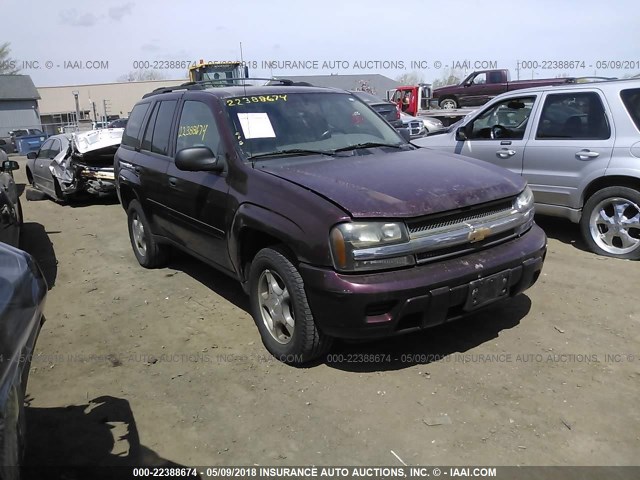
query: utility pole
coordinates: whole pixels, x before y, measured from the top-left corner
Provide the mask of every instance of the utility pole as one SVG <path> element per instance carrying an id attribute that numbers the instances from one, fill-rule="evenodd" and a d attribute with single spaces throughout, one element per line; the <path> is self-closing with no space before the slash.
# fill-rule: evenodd
<path id="1" fill-rule="evenodd" d="M 108 120 L 108 106 L 109 100 L 105 99 L 103 100 L 104 116 L 104 121 L 107 122 Z"/>
<path id="2" fill-rule="evenodd" d="M 79 130 L 80 113 L 79 104 L 79 91 L 71 91 L 74 96 L 75 101 L 76 121 L 76 132 L 80 131 Z"/>
<path id="3" fill-rule="evenodd" d="M 92 108 L 94 117 L 94 121 L 97 122 L 97 115 L 95 102 L 94 102 L 91 100 L 89 100 Z"/>

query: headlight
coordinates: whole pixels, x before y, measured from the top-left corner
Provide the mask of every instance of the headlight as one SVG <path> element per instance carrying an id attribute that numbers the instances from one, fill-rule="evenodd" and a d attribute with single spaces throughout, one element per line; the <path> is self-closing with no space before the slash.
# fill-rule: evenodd
<path id="1" fill-rule="evenodd" d="M 533 192 L 528 185 L 518 196 L 515 201 L 515 207 L 517 211 L 524 213 L 533 208 L 534 204 L 534 199 Z"/>
<path id="2" fill-rule="evenodd" d="M 370 258 L 359 260 L 354 259 L 354 252 L 362 250 L 371 249 L 408 242 L 409 238 L 405 224 L 394 222 L 355 222 L 336 225 L 330 233 L 330 242 L 333 260 L 335 268 L 340 271 L 354 271 L 373 270 L 395 268 L 415 264 L 415 259 L 413 255 L 396 257 L 385 255 L 384 248 L 372 253 Z"/>

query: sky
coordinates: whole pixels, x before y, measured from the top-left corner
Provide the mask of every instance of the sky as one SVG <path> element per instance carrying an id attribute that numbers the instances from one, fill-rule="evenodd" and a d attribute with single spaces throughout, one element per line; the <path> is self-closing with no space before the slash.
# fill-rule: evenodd
<path id="1" fill-rule="evenodd" d="M 489 67 L 508 68 L 513 79 L 554 77 L 559 75 L 620 77 L 640 73 L 640 13 L 636 0 L 582 1 L 511 1 L 424 0 L 401 3 L 378 0 L 325 0 L 321 2 L 305 0 L 244 0 L 235 2 L 203 0 L 65 0 L 61 2 L 42 0 L 23 0 L 2 0 L 2 18 L 16 21 L 3 21 L 0 43 L 10 42 L 11 54 L 23 74 L 29 74 L 37 86 L 109 83 L 136 69 L 152 70 L 170 80 L 187 77 L 186 63 L 201 60 L 237 60 L 241 58 L 249 64 L 251 77 L 324 74 L 379 73 L 391 78 L 414 71 L 427 82 L 440 78 L 453 66 L 459 66 L 462 73 Z"/>

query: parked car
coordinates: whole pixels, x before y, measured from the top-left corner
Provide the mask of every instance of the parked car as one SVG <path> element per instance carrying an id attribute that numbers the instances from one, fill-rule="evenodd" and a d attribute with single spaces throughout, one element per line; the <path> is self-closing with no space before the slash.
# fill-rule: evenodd
<path id="1" fill-rule="evenodd" d="M 266 349 L 285 363 L 303 363 L 326 353 L 333 338 L 373 338 L 420 330 L 468 314 L 487 304 L 518 294 L 536 282 L 546 253 L 546 234 L 534 224 L 533 197 L 522 177 L 479 160 L 453 161 L 451 156 L 414 147 L 365 103 L 347 92 L 316 87 L 288 86 L 260 86 L 207 88 L 195 84 L 149 94 L 135 105 L 115 158 L 116 183 L 121 203 L 126 212 L 132 250 L 141 266 L 151 268 L 164 265 L 170 245 L 183 250 L 237 279 L 249 295 L 252 314 Z"/>
<path id="2" fill-rule="evenodd" d="M 360 91 L 353 91 L 352 94 L 356 96 L 362 101 L 366 103 L 378 113 L 395 128 L 403 128 L 403 122 L 401 118 L 401 113 L 396 104 L 377 97 L 371 93 Z"/>
<path id="3" fill-rule="evenodd" d="M 47 285 L 42 273 L 34 259 L 26 252 L 0 242 L 0 333 L 0 429 L 0 478 L 5 479 L 19 478 L 17 466 L 21 465 L 25 449 L 26 435 L 24 401 L 31 361 L 36 341 L 44 319 L 43 311 L 47 292 Z"/>
<path id="4" fill-rule="evenodd" d="M 113 156 L 119 145 L 122 137 L 123 129 L 102 129 L 81 133 L 54 135 L 45 142 L 38 152 L 33 152 L 27 155 L 28 160 L 26 170 L 27 179 L 32 187 L 41 191 L 57 201 L 61 201 L 84 192 L 95 195 L 115 193 L 115 183 L 113 165 Z"/>
<path id="5" fill-rule="evenodd" d="M 523 176 L 529 183 L 534 193 L 538 213 L 566 218 L 580 225 L 583 238 L 591 250 L 598 254 L 627 259 L 640 259 L 640 80 L 621 80 L 521 90 L 502 95 L 463 120 L 458 126 L 447 133 L 416 140 L 418 145 L 481 159 L 506 168 Z"/>
<path id="6" fill-rule="evenodd" d="M 125 128 L 127 123 L 128 118 L 119 118 L 108 123 L 107 128 Z"/>
<path id="7" fill-rule="evenodd" d="M 484 104 L 497 95 L 518 89 L 575 83 L 575 78 L 553 78 L 511 81 L 509 70 L 505 69 L 493 69 L 491 70 L 475 71 L 469 75 L 458 85 L 452 85 L 435 88 L 432 93 L 432 100 L 444 109 L 454 109 L 460 107 L 478 106 Z"/>
<path id="8" fill-rule="evenodd" d="M 19 165 L 17 161 L 8 159 L 6 153 L 0 150 L 0 242 L 15 246 L 19 246 L 20 234 L 23 221 L 22 207 L 20 201 L 16 184 L 13 177 L 13 171 L 18 169 Z"/>

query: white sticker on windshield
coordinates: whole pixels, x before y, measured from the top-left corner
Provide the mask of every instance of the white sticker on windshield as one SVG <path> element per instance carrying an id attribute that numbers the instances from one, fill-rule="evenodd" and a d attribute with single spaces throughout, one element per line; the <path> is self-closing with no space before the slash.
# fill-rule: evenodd
<path id="1" fill-rule="evenodd" d="M 246 139 L 259 138 L 275 138 L 276 136 L 269 118 L 266 112 L 260 113 L 238 113 L 238 118 L 240 122 L 244 135 Z"/>

